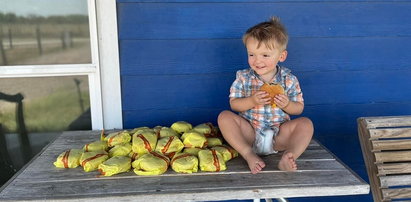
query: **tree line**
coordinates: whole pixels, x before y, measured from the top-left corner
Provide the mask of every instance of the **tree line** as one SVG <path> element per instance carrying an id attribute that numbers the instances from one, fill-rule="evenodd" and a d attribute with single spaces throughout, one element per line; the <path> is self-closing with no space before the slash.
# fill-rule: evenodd
<path id="1" fill-rule="evenodd" d="M 88 16 L 86 15 L 73 14 L 71 15 L 54 15 L 45 17 L 43 16 L 33 14 L 26 16 L 21 16 L 17 15 L 14 13 L 6 13 L 0 12 L 0 23 L 7 23 L 7 24 L 11 23 L 15 24 L 32 23 L 38 23 L 36 24 L 45 23 L 62 23 L 77 24 L 88 23 Z"/>

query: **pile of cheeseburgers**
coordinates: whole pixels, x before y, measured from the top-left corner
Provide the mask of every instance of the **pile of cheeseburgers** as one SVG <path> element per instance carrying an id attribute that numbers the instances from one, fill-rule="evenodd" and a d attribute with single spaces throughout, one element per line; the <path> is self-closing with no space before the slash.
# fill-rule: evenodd
<path id="1" fill-rule="evenodd" d="M 175 172 L 182 173 L 191 173 L 199 171 L 197 170 L 218 172 L 226 169 L 226 162 L 233 158 L 238 156 L 238 153 L 232 148 L 224 144 L 218 128 L 209 123 L 204 123 L 193 127 L 190 123 L 183 121 L 174 122 L 170 127 L 157 126 L 153 128 L 141 127 L 130 130 L 125 130 L 106 134 L 102 131 L 100 139 L 87 144 L 81 149 L 70 149 L 60 154 L 54 164 L 57 168 L 77 168 L 80 164 L 86 172 L 98 170 L 102 175 L 108 176 L 132 170 L 138 175 L 159 175 L 165 173 L 170 166 Z"/>

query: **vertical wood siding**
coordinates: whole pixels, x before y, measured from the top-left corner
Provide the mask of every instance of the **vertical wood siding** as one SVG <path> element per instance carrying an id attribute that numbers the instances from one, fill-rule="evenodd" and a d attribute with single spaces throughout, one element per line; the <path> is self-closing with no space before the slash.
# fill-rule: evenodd
<path id="1" fill-rule="evenodd" d="M 303 115 L 312 119 L 315 125 L 315 137 L 364 178 L 367 178 L 358 141 L 356 119 L 363 116 L 411 115 L 411 11 L 411 2 L 403 1 L 312 1 L 308 0 L 292 1 L 278 1 L 262 0 L 257 2 L 243 0 L 231 1 L 206 0 L 202 1 L 176 0 L 163 1 L 159 0 L 117 0 L 124 128 L 143 126 L 169 125 L 175 121 L 184 120 L 197 124 L 208 121 L 215 123 L 219 112 L 229 108 L 228 101 L 229 88 L 235 77 L 235 71 L 248 67 L 245 49 L 240 38 L 247 28 L 272 16 L 279 16 L 288 29 L 290 39 L 288 48 L 289 54 L 288 59 L 282 65 L 289 67 L 299 79 L 304 93 L 306 107 Z M 366 200 L 372 199 L 359 196 L 355 199 Z"/>

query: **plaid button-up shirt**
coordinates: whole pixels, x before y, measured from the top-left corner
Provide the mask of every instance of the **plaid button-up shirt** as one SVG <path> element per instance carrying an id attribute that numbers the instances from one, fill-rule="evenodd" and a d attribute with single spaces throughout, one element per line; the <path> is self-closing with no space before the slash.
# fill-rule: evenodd
<path id="1" fill-rule="evenodd" d="M 270 105 L 258 105 L 253 108 L 243 112 L 238 113 L 250 122 L 256 131 L 258 131 L 266 128 L 279 127 L 280 124 L 286 121 L 290 120 L 290 116 L 278 107 L 274 108 Z M 230 98 L 241 98 L 250 97 L 254 92 L 258 91 L 264 82 L 255 71 L 250 68 L 246 69 L 237 71 L 236 75 L 236 79 L 233 83 L 230 89 Z M 289 69 L 284 67 L 277 66 L 277 74 L 275 75 L 272 83 L 280 83 L 284 89 L 285 93 L 288 97 L 290 101 L 299 101 L 303 102 L 303 96 L 297 77 L 293 75 Z"/>

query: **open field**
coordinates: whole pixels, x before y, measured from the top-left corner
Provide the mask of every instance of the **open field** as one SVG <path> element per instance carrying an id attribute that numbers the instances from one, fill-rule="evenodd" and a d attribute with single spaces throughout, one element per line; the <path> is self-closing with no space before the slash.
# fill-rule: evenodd
<path id="1" fill-rule="evenodd" d="M 55 64 L 78 64 L 91 63 L 91 55 L 90 44 L 89 39 L 83 38 L 74 38 L 72 47 L 63 49 L 61 41 L 57 39 L 48 39 L 43 41 L 42 49 L 41 54 L 36 42 L 32 40 L 26 39 L 22 39 L 16 40 L 17 45 L 13 45 L 11 49 L 9 45 L 5 46 L 3 44 L 4 50 L 4 58 L 0 56 L 0 64 L 15 65 L 32 65 Z"/>
<path id="2" fill-rule="evenodd" d="M 74 64 L 91 62 L 91 56 L 86 51 L 90 52 L 90 45 L 88 23 L 70 24 L 44 23 L 35 25 L 31 24 L 4 24 L 0 25 L 0 65 L 14 65 L 37 64 Z M 50 56 L 50 53 L 69 51 L 73 49 L 85 51 L 81 53 L 82 57 L 81 60 L 76 59 L 64 54 L 58 54 L 62 56 L 55 60 L 51 59 L 45 60 L 35 60 L 44 55 Z"/>

